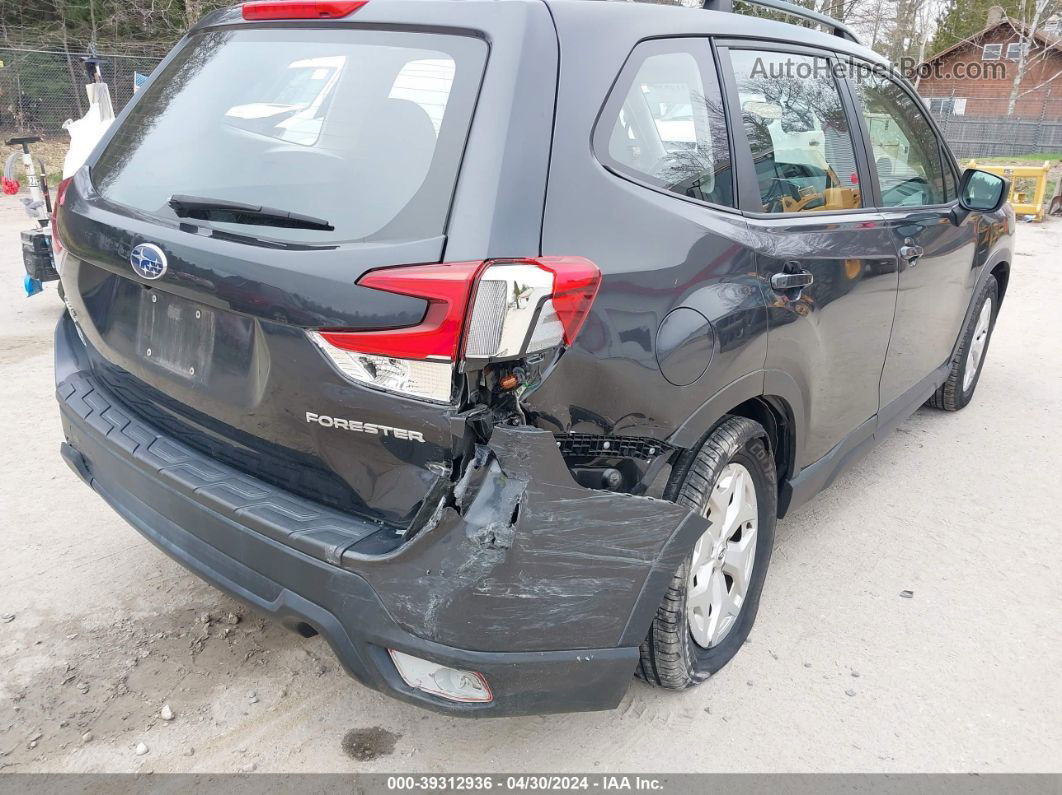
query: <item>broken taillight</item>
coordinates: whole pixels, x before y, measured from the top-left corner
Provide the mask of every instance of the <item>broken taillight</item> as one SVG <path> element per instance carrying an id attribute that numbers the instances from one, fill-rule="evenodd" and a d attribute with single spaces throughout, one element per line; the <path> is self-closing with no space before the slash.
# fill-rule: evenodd
<path id="1" fill-rule="evenodd" d="M 352 379 L 397 392 L 443 402 L 451 401 L 454 365 L 460 361 L 484 363 L 516 359 L 531 353 L 572 345 L 584 323 L 600 284 L 600 272 L 596 265 L 583 257 L 549 257 L 393 267 L 368 272 L 357 282 L 361 286 L 425 299 L 428 304 L 423 319 L 415 326 L 383 331 L 347 331 L 323 329 L 310 335 L 342 372 Z"/>

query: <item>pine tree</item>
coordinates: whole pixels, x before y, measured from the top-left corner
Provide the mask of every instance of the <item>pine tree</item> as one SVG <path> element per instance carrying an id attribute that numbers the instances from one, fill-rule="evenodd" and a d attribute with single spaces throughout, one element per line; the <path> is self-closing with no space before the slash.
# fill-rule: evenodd
<path id="1" fill-rule="evenodd" d="M 938 19 L 937 30 L 929 49 L 929 53 L 937 53 L 981 31 L 986 25 L 989 9 L 996 5 L 1002 6 L 1007 15 L 1013 18 L 1019 18 L 1019 0 L 949 0 Z"/>

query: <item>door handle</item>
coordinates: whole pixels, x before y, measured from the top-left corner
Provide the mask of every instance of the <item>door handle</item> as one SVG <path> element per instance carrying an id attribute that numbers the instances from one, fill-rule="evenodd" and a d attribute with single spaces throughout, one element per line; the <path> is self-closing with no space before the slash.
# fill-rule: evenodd
<path id="1" fill-rule="evenodd" d="M 801 289 L 812 284 L 814 278 L 812 272 L 805 270 L 801 270 L 793 272 L 782 272 L 771 275 L 771 287 L 778 292 Z"/>
<path id="2" fill-rule="evenodd" d="M 918 258 L 922 256 L 924 249 L 920 246 L 915 244 L 913 240 L 909 238 L 904 241 L 904 245 L 899 248 L 899 256 L 913 266 L 915 265 Z"/>

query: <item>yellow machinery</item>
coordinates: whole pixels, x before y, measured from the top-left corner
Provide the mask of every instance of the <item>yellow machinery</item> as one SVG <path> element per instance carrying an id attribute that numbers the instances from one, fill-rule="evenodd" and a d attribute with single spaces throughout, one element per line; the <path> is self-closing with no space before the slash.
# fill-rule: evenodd
<path id="1" fill-rule="evenodd" d="M 971 160 L 965 164 L 969 168 L 978 168 L 1002 176 L 1011 183 L 1009 200 L 1017 216 L 1031 216 L 1038 222 L 1043 220 L 1044 211 L 1043 207 L 1047 185 L 1047 178 L 1051 165 L 1048 160 L 1039 166 L 1017 166 L 984 164 Z"/>

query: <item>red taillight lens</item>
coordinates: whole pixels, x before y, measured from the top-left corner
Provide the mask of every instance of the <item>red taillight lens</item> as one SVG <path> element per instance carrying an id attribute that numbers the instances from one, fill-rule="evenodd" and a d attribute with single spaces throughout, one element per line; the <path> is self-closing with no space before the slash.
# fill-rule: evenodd
<path id="1" fill-rule="evenodd" d="M 484 265 L 480 262 L 392 267 L 368 272 L 357 281 L 360 286 L 426 299 L 429 303 L 421 323 L 412 327 L 383 331 L 359 332 L 341 332 L 321 331 L 321 337 L 334 346 L 347 350 L 398 358 L 423 360 L 428 358 L 455 360 L 467 310 L 469 298 L 476 274 Z"/>
<path id="2" fill-rule="evenodd" d="M 391 267 L 368 272 L 358 280 L 359 286 L 425 299 L 428 305 L 423 318 L 416 326 L 379 331 L 320 330 L 309 334 L 338 369 L 352 380 L 410 396 L 450 403 L 455 365 L 459 358 L 466 362 L 505 362 L 533 353 L 571 345 L 587 317 L 601 281 L 600 273 L 595 264 L 581 257 L 546 257 L 540 258 Z"/>
<path id="3" fill-rule="evenodd" d="M 563 330 L 563 341 L 567 346 L 573 343 L 588 315 L 600 284 L 600 271 L 594 263 L 582 257 L 552 256 L 540 258 L 393 267 L 370 271 L 357 280 L 360 286 L 426 299 L 429 304 L 422 322 L 412 327 L 383 331 L 360 332 L 320 331 L 321 337 L 329 343 L 345 350 L 406 359 L 439 359 L 456 360 L 472 293 L 478 276 L 489 277 L 492 266 L 526 265 L 550 272 L 553 277 L 552 304 Z M 522 329 L 521 340 L 530 329 Z"/>
<path id="4" fill-rule="evenodd" d="M 62 250 L 63 246 L 59 237 L 57 227 L 57 220 L 59 209 L 64 204 L 66 191 L 73 177 L 68 177 L 60 182 L 57 187 L 54 200 L 50 222 L 51 224 L 53 252 L 57 253 Z"/>
<path id="5" fill-rule="evenodd" d="M 284 1 L 264 0 L 257 0 L 242 4 L 242 15 L 245 20 L 301 19 L 315 19 L 342 18 L 354 12 L 366 4 L 369 0 L 288 0 Z"/>
<path id="6" fill-rule="evenodd" d="M 564 341 L 568 346 L 573 343 L 588 315 L 599 288 L 601 279 L 600 271 L 594 263 L 582 257 L 544 257 L 537 260 L 539 265 L 554 274 L 554 291 L 552 300 L 557 315 L 564 329 Z"/>

